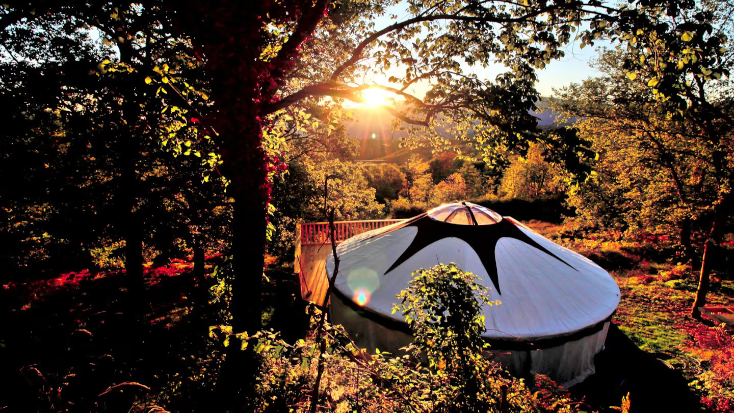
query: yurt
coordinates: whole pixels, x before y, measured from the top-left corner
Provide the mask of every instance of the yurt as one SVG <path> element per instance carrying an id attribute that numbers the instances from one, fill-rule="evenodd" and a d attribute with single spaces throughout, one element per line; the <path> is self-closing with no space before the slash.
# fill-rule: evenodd
<path id="1" fill-rule="evenodd" d="M 483 306 L 486 323 L 485 339 L 489 342 L 495 358 L 515 374 L 525 376 L 535 373 L 545 374 L 565 386 L 575 385 L 594 372 L 594 355 L 603 349 L 611 317 L 620 300 L 620 290 L 612 277 L 592 261 L 541 236 L 515 220 L 478 205 L 464 202 L 443 205 L 411 219 L 358 235 L 341 243 L 336 250 L 340 260 L 339 272 L 331 295 L 330 313 L 332 321 L 343 325 L 358 345 L 371 351 L 379 350 L 400 354 L 400 349 L 413 340 L 401 313 L 393 311 L 399 292 L 407 287 L 414 270 L 452 261 L 463 270 L 476 274 L 488 290 L 492 304 Z M 331 255 L 326 263 L 327 275 L 333 278 L 334 261 Z"/>

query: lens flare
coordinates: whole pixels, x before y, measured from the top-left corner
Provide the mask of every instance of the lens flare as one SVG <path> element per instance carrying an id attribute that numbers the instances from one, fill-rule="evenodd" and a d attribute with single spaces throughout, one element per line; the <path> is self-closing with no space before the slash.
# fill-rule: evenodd
<path id="1" fill-rule="evenodd" d="M 377 107 L 388 104 L 396 98 L 395 94 L 385 90 L 377 88 L 362 90 L 361 94 L 365 102 L 361 105 L 369 107 Z"/>
<path id="2" fill-rule="evenodd" d="M 371 296 L 370 292 L 366 289 L 364 288 L 360 288 L 355 291 L 353 299 L 359 306 L 363 306 L 369 303 Z"/>

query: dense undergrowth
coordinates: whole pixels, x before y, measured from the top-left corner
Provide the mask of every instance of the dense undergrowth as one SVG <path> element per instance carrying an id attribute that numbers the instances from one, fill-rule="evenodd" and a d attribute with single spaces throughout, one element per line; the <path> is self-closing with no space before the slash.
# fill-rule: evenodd
<path id="1" fill-rule="evenodd" d="M 190 263 L 175 260 L 169 266 L 146 269 L 148 285 L 143 326 L 127 317 L 130 299 L 124 273 L 83 271 L 64 274 L 50 280 L 3 284 L 0 293 L 2 328 L 0 346 L 0 411 L 160 412 L 209 412 L 216 401 L 215 384 L 224 345 L 242 345 L 236 340 L 227 340 L 226 322 L 221 301 L 213 304 L 209 290 L 218 292 L 215 277 L 195 281 Z M 629 403 L 628 411 L 734 411 L 734 342 L 731 331 L 714 320 L 696 321 L 687 316 L 695 294 L 695 276 L 689 267 L 680 263 L 673 241 L 652 235 L 589 231 L 567 224 L 532 222 L 528 225 L 552 239 L 586 255 L 611 271 L 623 294 L 605 350 L 597 359 L 597 374 L 569 392 L 538 375 L 532 387 L 489 364 L 491 410 L 499 411 L 503 392 L 507 393 L 505 411 L 612 411 L 611 407 Z M 297 280 L 286 271 L 270 269 L 265 305 L 267 325 L 281 333 L 264 333 L 248 340 L 264 363 L 252 409 L 262 411 L 303 411 L 309 407 L 319 353 L 305 304 L 299 298 Z M 431 394 L 446 382 L 404 359 L 366 355 L 353 346 L 339 326 L 330 326 L 325 336 L 329 344 L 324 360 L 325 372 L 319 395 L 319 411 L 431 411 Z M 712 304 L 732 304 L 734 285 L 725 265 L 717 267 L 708 301 Z M 223 260 L 218 256 L 209 257 L 208 274 Z M 731 245 L 726 244 L 724 253 L 731 254 Z"/>

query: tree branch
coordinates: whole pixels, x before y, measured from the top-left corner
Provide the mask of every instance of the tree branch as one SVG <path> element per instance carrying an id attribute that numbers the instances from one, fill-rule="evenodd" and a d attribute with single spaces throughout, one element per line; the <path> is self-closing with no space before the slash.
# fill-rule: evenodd
<path id="1" fill-rule="evenodd" d="M 398 31 L 415 24 L 425 22 L 444 21 L 442 20 L 482 23 L 512 23 L 521 22 L 532 17 L 537 17 L 545 13 L 563 10 L 574 10 L 576 9 L 561 5 L 553 5 L 536 9 L 521 16 L 504 18 L 499 17 L 463 16 L 455 14 L 440 14 L 424 16 L 419 16 L 400 22 L 396 23 L 374 33 L 366 38 L 358 45 L 349 59 L 337 68 L 331 77 L 331 81 L 336 81 L 343 72 L 362 58 L 362 54 L 365 48 L 382 36 L 393 31 Z M 586 9 L 585 13 L 592 13 Z"/>
<path id="2" fill-rule="evenodd" d="M 297 53 L 302 43 L 308 40 L 327 11 L 327 0 L 317 0 L 313 7 L 306 12 L 304 12 L 304 16 L 299 20 L 295 29 L 276 57 L 271 61 L 275 69 L 272 74 L 273 79 L 278 83 L 289 70 L 285 68 L 288 61 L 292 60 Z"/>

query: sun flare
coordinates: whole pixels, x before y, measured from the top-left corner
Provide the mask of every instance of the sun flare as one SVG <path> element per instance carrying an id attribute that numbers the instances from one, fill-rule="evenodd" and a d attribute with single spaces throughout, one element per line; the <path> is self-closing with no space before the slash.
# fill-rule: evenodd
<path id="1" fill-rule="evenodd" d="M 364 106 L 372 107 L 376 107 L 389 104 L 395 99 L 395 94 L 381 89 L 374 88 L 363 90 L 361 94 L 365 101 Z"/>

